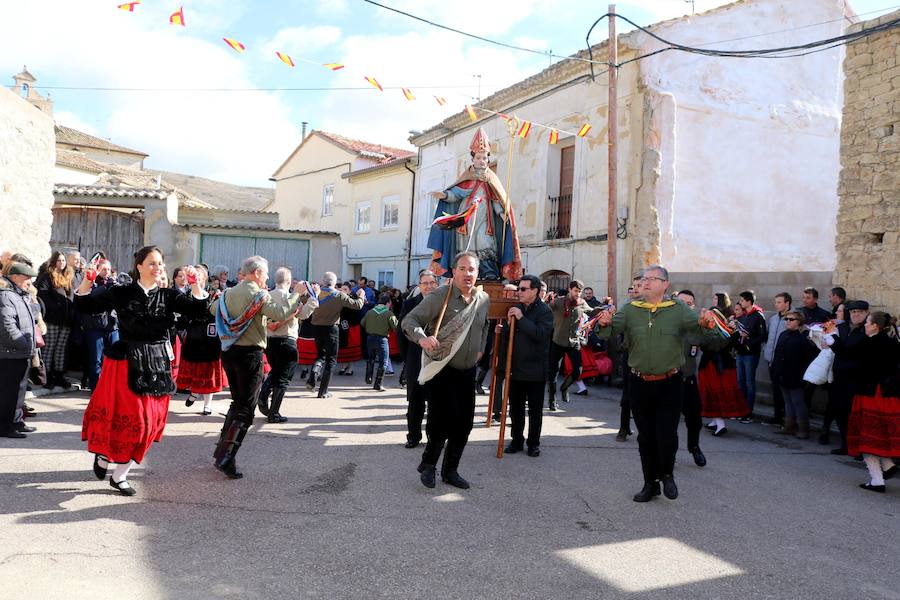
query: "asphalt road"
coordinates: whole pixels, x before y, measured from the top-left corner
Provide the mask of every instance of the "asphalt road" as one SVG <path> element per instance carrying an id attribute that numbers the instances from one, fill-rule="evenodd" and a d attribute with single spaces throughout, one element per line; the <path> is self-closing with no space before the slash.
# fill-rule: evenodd
<path id="1" fill-rule="evenodd" d="M 421 486 L 415 470 L 421 451 L 404 449 L 406 396 L 393 377 L 385 382 L 394 389 L 379 394 L 364 388 L 360 375 L 335 379 L 334 398 L 317 400 L 299 384 L 290 391 L 282 411 L 291 421 L 273 426 L 259 418 L 238 457 L 246 478 L 230 482 L 212 468 L 211 453 L 228 402 L 218 394 L 213 417 L 201 417 L 198 404 L 186 409 L 182 396 L 173 400 L 165 438 L 131 474 L 139 495 L 126 499 L 92 476 L 91 458 L 80 439 L 80 421 L 88 396 L 81 392 L 33 399 L 39 431 L 25 440 L 0 439 L 0 598 L 80 599 L 123 598 L 742 598 L 900 598 L 900 480 L 890 481 L 887 495 L 865 492 L 856 486 L 867 479 L 863 465 L 849 458 L 828 455 L 828 447 L 774 435 L 770 426 L 729 422 L 730 435 L 717 439 L 704 432 L 700 442 L 710 464 L 699 469 L 682 449 L 675 472 L 681 497 L 636 504 L 630 498 L 641 487 L 637 442 L 616 443 L 618 390 L 600 387 L 545 416 L 541 457 L 495 457 L 498 428 L 484 428 L 486 398 L 479 398 L 476 426 L 459 470 L 473 485 L 464 492 L 440 483 L 432 491 Z"/>

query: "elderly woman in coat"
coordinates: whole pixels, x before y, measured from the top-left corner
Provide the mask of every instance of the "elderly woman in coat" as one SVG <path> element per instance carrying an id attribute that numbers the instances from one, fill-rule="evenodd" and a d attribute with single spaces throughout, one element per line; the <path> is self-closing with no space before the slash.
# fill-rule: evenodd
<path id="1" fill-rule="evenodd" d="M 32 356 L 35 350 L 35 318 L 30 307 L 32 303 L 28 289 L 37 273 L 25 263 L 13 263 L 4 269 L 6 275 L 0 279 L 0 352 L 0 437 L 15 438 L 25 438 L 27 434 L 21 430 L 26 428 L 24 422 L 16 420 L 17 410 L 21 410 L 27 388 L 28 374 Z"/>

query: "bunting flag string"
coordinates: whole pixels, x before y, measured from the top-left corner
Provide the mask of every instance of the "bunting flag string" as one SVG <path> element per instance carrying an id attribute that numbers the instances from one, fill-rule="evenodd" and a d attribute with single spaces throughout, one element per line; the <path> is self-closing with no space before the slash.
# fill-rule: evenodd
<path id="1" fill-rule="evenodd" d="M 582 139 L 587 137 L 593 126 L 589 123 L 584 123 L 577 132 L 566 131 L 557 127 L 528 120 L 521 120 L 515 135 L 522 139 L 526 139 L 534 126 L 548 130 L 547 142 L 551 145 L 558 145 L 560 133 Z M 323 63 L 302 57 L 293 57 L 284 52 L 275 51 L 276 57 L 288 67 L 295 68 L 298 61 L 326 68 L 333 72 L 345 69 L 345 64 L 338 62 L 329 62 Z M 463 107 L 471 122 L 475 122 L 479 119 L 478 111 L 499 117 L 507 121 L 513 118 L 506 114 L 481 107 L 476 107 L 471 104 L 467 104 Z M 170 24 L 185 27 L 186 23 L 183 5 L 170 15 L 169 20 Z M 237 53 L 244 53 L 247 48 L 244 44 L 234 38 L 222 37 L 223 41 Z M 411 102 L 417 100 L 410 87 L 391 86 L 390 90 L 399 88 L 407 101 Z M 118 9 L 133 12 L 142 1 L 136 0 L 132 2 L 117 5 Z M 379 91 L 383 92 L 384 88 L 374 76 L 364 75 L 365 81 Z M 442 107 L 448 104 L 447 97 L 435 95 L 433 97 L 438 106 Z"/>
<path id="2" fill-rule="evenodd" d="M 171 14 L 169 20 L 170 24 L 184 26 L 186 26 L 185 18 L 184 16 L 183 7 L 180 7 L 177 11 Z"/>
<path id="3" fill-rule="evenodd" d="M 223 37 L 223 41 L 234 50 L 239 53 L 243 53 L 246 49 L 244 45 L 240 42 L 236 40 L 231 38 Z"/>
<path id="4" fill-rule="evenodd" d="M 288 66 L 292 68 L 296 66 L 292 58 L 288 55 L 282 52 L 276 51 L 275 53 L 278 58 Z"/>

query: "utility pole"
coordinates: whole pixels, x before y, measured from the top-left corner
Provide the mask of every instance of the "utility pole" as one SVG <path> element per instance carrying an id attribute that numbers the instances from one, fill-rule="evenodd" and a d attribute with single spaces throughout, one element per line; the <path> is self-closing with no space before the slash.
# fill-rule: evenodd
<path id="1" fill-rule="evenodd" d="M 617 163 L 617 68 L 616 5 L 611 3 L 608 10 L 609 16 L 608 61 L 609 65 L 608 74 L 608 195 L 607 260 L 607 294 L 612 298 L 613 302 L 617 302 Z"/>

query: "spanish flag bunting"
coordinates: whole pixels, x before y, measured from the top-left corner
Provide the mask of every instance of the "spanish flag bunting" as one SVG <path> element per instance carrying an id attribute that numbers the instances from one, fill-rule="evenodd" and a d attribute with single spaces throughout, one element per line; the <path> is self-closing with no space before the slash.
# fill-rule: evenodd
<path id="1" fill-rule="evenodd" d="M 447 102 L 445 98 L 437 96 L 434 96 L 435 99 L 438 104 L 438 105 L 442 106 L 446 105 Z"/>
<path id="2" fill-rule="evenodd" d="M 468 115 L 471 121 L 476 121 L 478 117 L 472 105 L 466 105 L 465 108 Z"/>
<path id="3" fill-rule="evenodd" d="M 550 132 L 549 137 L 549 144 L 554 145 L 558 143 L 558 140 L 559 136 L 558 131 L 554 129 L 553 128 Z"/>
<path id="4" fill-rule="evenodd" d="M 383 88 L 373 77 L 365 76 L 365 80 L 369 83 L 374 87 L 380 91 L 383 91 Z"/>
<path id="5" fill-rule="evenodd" d="M 344 68 L 344 65 L 339 63 L 324 63 L 323 66 L 333 71 L 336 71 Z"/>
<path id="6" fill-rule="evenodd" d="M 592 127 L 591 125 L 586 123 L 581 128 L 578 132 L 577 135 L 579 137 L 585 137 L 591 129 Z"/>
<path id="7" fill-rule="evenodd" d="M 142 2 L 137 1 L 135 2 L 134 2 L 118 5 L 117 8 L 130 12 L 134 12 L 136 6 L 140 4 Z"/>
<path id="8" fill-rule="evenodd" d="M 517 134 L 521 138 L 525 139 L 530 132 L 532 124 L 530 121 L 523 121 L 521 126 Z"/>
<path id="9" fill-rule="evenodd" d="M 170 15 L 170 24 L 184 26 L 186 25 L 182 6 L 178 10 Z"/>
<path id="10" fill-rule="evenodd" d="M 227 45 L 228 45 L 234 50 L 239 53 L 244 52 L 245 46 L 240 42 L 236 40 L 229 38 L 224 38 L 223 36 L 222 40 L 223 39 Z"/>
<path id="11" fill-rule="evenodd" d="M 281 52 L 276 51 L 275 53 L 280 60 L 290 67 L 295 67 L 295 63 L 290 56 Z"/>
<path id="12" fill-rule="evenodd" d="M 403 93 L 403 94 L 408 101 L 412 101 L 415 100 L 415 96 L 414 96 L 409 88 L 401 88 Z"/>

